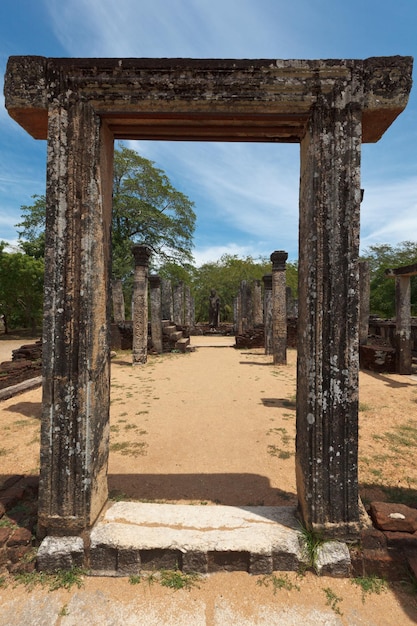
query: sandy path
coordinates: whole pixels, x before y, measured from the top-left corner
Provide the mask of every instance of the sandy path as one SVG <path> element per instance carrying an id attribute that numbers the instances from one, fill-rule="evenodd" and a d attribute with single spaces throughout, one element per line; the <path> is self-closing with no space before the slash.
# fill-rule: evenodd
<path id="1" fill-rule="evenodd" d="M 169 502 L 248 504 L 286 504 L 295 502 L 294 451 L 295 417 L 295 351 L 288 350 L 288 365 L 276 368 L 260 349 L 238 351 L 230 347 L 233 338 L 197 337 L 191 341 L 196 348 L 191 354 L 169 354 L 150 358 L 145 366 L 131 367 L 130 354 L 121 352 L 112 363 L 111 430 L 109 469 L 109 487 L 113 495 Z M 259 586 L 257 578 L 243 573 L 213 574 L 195 590 L 175 592 L 157 586 L 131 586 L 127 580 L 87 579 L 84 591 L 41 593 L 39 601 L 48 606 L 55 602 L 58 610 L 68 605 L 69 617 L 43 623 L 76 623 L 76 607 L 70 603 L 77 598 L 86 607 L 91 606 L 91 614 L 84 623 L 101 625 L 122 623 L 137 624 L 135 616 L 157 614 L 161 617 L 148 624 L 192 624 L 253 626 L 279 624 L 410 625 L 417 622 L 417 601 L 397 585 L 379 595 L 370 593 L 363 604 L 360 589 L 347 580 L 319 578 L 312 574 L 299 581 L 292 573 L 289 579 L 301 589 L 273 591 L 271 587 Z M 360 376 L 360 471 L 361 493 L 366 499 L 387 498 L 385 487 L 400 489 L 403 495 L 414 494 L 417 482 L 417 379 L 390 375 L 377 376 L 362 372 Z M 39 468 L 39 423 L 42 391 L 35 389 L 0 403 L 0 479 L 16 473 L 37 473 Z M 27 607 L 26 615 L 32 614 L 36 596 L 20 589 L 0 588 L 0 606 L 10 606 L 10 614 Z M 332 592 L 339 599 L 335 606 L 343 615 L 331 609 L 328 602 Z M 19 626 L 31 622 L 29 617 L 22 621 L 8 622 Z"/>

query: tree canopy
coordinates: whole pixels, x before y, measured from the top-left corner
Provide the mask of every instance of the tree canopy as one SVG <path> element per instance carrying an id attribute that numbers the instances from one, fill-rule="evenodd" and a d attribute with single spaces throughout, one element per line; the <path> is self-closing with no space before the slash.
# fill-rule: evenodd
<path id="1" fill-rule="evenodd" d="M 113 199 L 112 228 L 112 268 L 114 278 L 127 279 L 132 272 L 133 260 L 131 249 L 132 243 L 145 243 L 154 251 L 153 264 L 159 264 L 165 262 L 174 263 L 181 266 L 192 263 L 193 237 L 196 219 L 193 202 L 186 196 L 174 188 L 166 174 L 151 161 L 140 156 L 133 150 L 122 145 L 114 151 Z M 36 258 L 44 257 L 45 235 L 46 203 L 45 196 L 33 196 L 35 204 L 21 207 L 22 221 L 17 225 L 21 248 L 28 254 Z"/>
<path id="2" fill-rule="evenodd" d="M 417 242 L 409 241 L 404 241 L 394 246 L 387 244 L 371 245 L 360 258 L 369 262 L 370 274 L 370 313 L 385 318 L 390 318 L 395 316 L 395 281 L 392 279 L 387 279 L 385 275 L 385 270 L 389 268 L 394 268 L 409 265 L 417 262 Z M 417 315 L 417 277 L 411 277 L 411 307 L 413 315 Z"/>
<path id="3" fill-rule="evenodd" d="M 0 248 L 0 313 L 4 316 L 5 332 L 10 328 L 31 328 L 34 332 L 42 323 L 43 283 L 44 267 L 43 259 L 37 259 L 21 252 L 8 253 L 4 251 L 4 244 Z"/>

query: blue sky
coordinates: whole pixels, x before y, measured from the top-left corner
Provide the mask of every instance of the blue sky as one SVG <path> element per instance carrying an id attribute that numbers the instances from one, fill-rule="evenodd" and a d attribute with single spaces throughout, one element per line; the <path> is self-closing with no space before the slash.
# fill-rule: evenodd
<path id="1" fill-rule="evenodd" d="M 0 72 L 3 77 L 9 55 L 38 55 L 54 57 L 159 57 L 295 59 L 360 58 L 396 55 L 417 56 L 417 4 L 414 0 L 248 0 L 0 0 Z M 224 253 L 267 257 L 275 249 L 288 250 L 290 260 L 297 260 L 298 231 L 299 145 L 225 143 L 221 144 L 174 142 L 130 142 L 130 146 L 165 170 L 175 186 L 195 202 L 197 217 L 194 254 L 197 263 L 216 260 Z M 378 243 L 396 244 L 405 240 L 417 241 L 417 85 L 413 90 L 407 107 L 377 144 L 364 144 L 362 154 L 362 187 L 366 190 L 361 213 L 361 250 Z M 14 243 L 18 237 L 14 225 L 20 221 L 20 206 L 32 203 L 31 195 L 45 193 L 46 142 L 34 140 L 9 117 L 0 98 L 0 239 Z"/>

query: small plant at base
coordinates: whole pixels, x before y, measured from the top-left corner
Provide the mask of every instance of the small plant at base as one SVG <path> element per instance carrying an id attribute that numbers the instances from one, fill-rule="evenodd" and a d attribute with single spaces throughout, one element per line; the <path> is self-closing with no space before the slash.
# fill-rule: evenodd
<path id="1" fill-rule="evenodd" d="M 35 571 L 30 573 L 16 574 L 14 577 L 15 583 L 24 585 L 28 590 L 32 590 L 35 586 L 47 587 L 49 591 L 53 591 L 62 588 L 69 590 L 72 586 L 76 585 L 80 589 L 83 585 L 83 581 L 82 577 L 86 572 L 79 568 L 73 568 L 69 570 L 57 570 L 54 572 L 39 572 Z"/>
<path id="2" fill-rule="evenodd" d="M 358 577 L 352 579 L 352 584 L 355 584 L 361 587 L 362 591 L 362 601 L 364 604 L 365 600 L 366 594 L 372 593 L 381 594 L 381 592 L 386 590 L 387 586 L 386 580 L 375 575 L 370 576 Z"/>
<path id="3" fill-rule="evenodd" d="M 183 589 L 189 590 L 193 587 L 198 587 L 197 582 L 200 577 L 197 573 L 191 573 L 187 574 L 182 572 L 178 570 L 161 570 L 160 585 L 176 590 Z"/>
<path id="4" fill-rule="evenodd" d="M 59 616 L 67 616 L 69 615 L 68 606 L 66 603 L 61 609 L 59 613 Z"/>
<path id="5" fill-rule="evenodd" d="M 129 578 L 129 583 L 132 585 L 140 584 L 140 583 L 142 579 L 141 575 L 131 575 Z"/>
<path id="6" fill-rule="evenodd" d="M 272 585 L 274 596 L 278 590 L 284 589 L 288 591 L 294 590 L 300 591 L 300 587 L 296 584 L 290 581 L 287 575 L 279 577 L 273 574 L 268 574 L 263 576 L 257 580 L 257 585 L 262 586 L 268 587 Z"/>
<path id="7" fill-rule="evenodd" d="M 316 566 L 318 551 L 319 548 L 324 542 L 323 538 L 319 532 L 313 529 L 309 529 L 301 525 L 301 538 L 307 562 L 306 567 L 313 567 L 316 571 Z"/>
<path id="8" fill-rule="evenodd" d="M 338 605 L 342 600 L 342 598 L 336 595 L 330 587 L 325 587 L 327 588 L 323 588 L 323 590 L 325 594 L 327 599 L 326 601 L 326 605 L 330 606 L 333 611 L 337 614 L 341 616 L 343 615 Z"/>

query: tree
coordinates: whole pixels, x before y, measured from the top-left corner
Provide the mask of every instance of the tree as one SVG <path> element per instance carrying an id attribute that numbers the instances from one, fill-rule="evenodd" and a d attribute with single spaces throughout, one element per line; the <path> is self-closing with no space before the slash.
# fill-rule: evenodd
<path id="1" fill-rule="evenodd" d="M 168 262 L 180 265 L 186 265 L 192 261 L 193 236 L 196 218 L 193 208 L 194 204 L 183 194 L 174 188 L 165 173 L 156 167 L 153 162 L 140 156 L 136 152 L 121 145 L 114 153 L 112 236 L 113 277 L 125 280 L 132 274 L 133 260 L 131 249 L 132 242 L 148 244 L 154 252 L 153 264 Z M 21 207 L 23 218 L 17 226 L 21 248 L 28 254 L 36 258 L 43 257 L 45 242 L 44 233 L 45 227 L 46 205 L 45 196 L 35 196 L 33 205 Z"/>
<path id="2" fill-rule="evenodd" d="M 385 269 L 409 265 L 417 262 L 417 242 L 405 241 L 394 246 L 387 244 L 381 244 L 370 246 L 361 258 L 369 262 L 370 272 L 370 313 L 385 318 L 390 318 L 395 316 L 395 281 L 392 279 L 387 279 L 385 275 Z M 417 277 L 411 277 L 411 296 L 412 310 L 415 310 L 417 305 Z"/>
<path id="3" fill-rule="evenodd" d="M 113 274 L 115 278 L 123 278 L 128 274 L 132 265 L 131 242 L 144 243 L 151 247 L 155 255 L 153 264 L 170 263 L 182 266 L 193 262 L 192 250 L 196 216 L 193 209 L 194 204 L 183 194 L 174 188 L 165 173 L 156 167 L 154 163 L 142 157 L 135 152 L 122 145 L 115 152 L 114 164 L 112 236 L 113 252 Z"/>
<path id="4" fill-rule="evenodd" d="M 7 333 L 9 329 L 18 327 L 31 328 L 33 333 L 42 322 L 43 283 L 44 265 L 43 259 L 37 259 L 20 252 L 7 253 L 1 248 L 0 255 L 0 312 L 4 316 L 5 332 Z"/>

